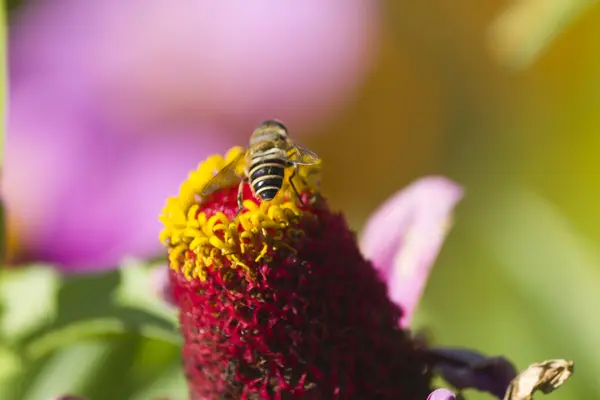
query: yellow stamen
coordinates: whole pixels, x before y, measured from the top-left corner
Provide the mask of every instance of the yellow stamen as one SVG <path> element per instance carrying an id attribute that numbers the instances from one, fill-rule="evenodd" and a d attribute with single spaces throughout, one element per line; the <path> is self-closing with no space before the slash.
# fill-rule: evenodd
<path id="1" fill-rule="evenodd" d="M 229 151 L 225 157 L 218 155 L 211 156 L 188 175 L 188 179 L 181 185 L 178 196 L 169 198 L 159 218 L 165 226 L 159 238 L 169 249 L 169 260 L 171 268 L 182 273 L 188 279 L 206 280 L 208 269 L 227 268 L 231 269 L 242 268 L 250 279 L 256 274 L 251 265 L 257 262 L 268 262 L 275 251 L 285 249 L 295 253 L 294 244 L 305 235 L 299 225 L 302 219 L 314 217 L 312 213 L 297 207 L 297 197 L 288 181 L 292 170 L 287 171 L 281 191 L 272 201 L 262 202 L 255 199 L 244 199 L 243 210 L 237 219 L 230 220 L 224 212 L 216 212 L 212 215 L 206 215 L 203 204 L 207 199 L 200 197 L 200 193 L 216 173 L 243 151 L 239 146 Z M 299 167 L 298 179 L 293 182 L 300 192 L 318 193 L 313 183 L 305 184 L 315 174 L 315 167 L 307 168 Z M 232 177 L 222 183 L 223 188 L 237 188 L 243 175 L 244 163 L 238 166 L 237 177 Z M 227 276 L 228 271 L 224 271 L 223 276 Z"/>

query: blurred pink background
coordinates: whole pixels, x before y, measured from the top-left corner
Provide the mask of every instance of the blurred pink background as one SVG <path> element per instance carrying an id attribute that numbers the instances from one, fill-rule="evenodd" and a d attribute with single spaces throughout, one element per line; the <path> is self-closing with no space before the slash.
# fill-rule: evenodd
<path id="1" fill-rule="evenodd" d="M 203 158 L 236 144 L 245 145 L 251 130 L 263 120 L 275 117 L 284 120 L 296 138 L 344 110 L 364 81 L 378 52 L 379 12 L 377 2 L 339 0 L 327 2 L 306 0 L 293 9 L 277 1 L 260 1 L 249 4 L 200 1 L 175 4 L 154 0 L 84 2 L 72 0 L 33 3 L 15 15 L 9 43 L 11 82 L 5 189 L 16 258 L 54 262 L 66 270 L 114 267 L 124 256 L 150 257 L 159 252 L 157 216 L 167 196 L 174 193 L 181 178 Z"/>

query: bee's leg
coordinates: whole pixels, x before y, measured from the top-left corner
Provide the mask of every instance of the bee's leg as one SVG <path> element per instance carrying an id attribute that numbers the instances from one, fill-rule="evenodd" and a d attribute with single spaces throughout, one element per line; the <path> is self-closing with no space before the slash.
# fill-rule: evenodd
<path id="1" fill-rule="evenodd" d="M 304 201 L 302 199 L 300 194 L 295 186 L 293 181 L 294 177 L 296 177 L 298 170 L 298 166 L 299 165 L 295 164 L 293 166 L 293 171 L 289 178 L 289 180 L 290 184 L 296 195 L 298 199 L 302 205 L 305 205 Z"/>
<path id="2" fill-rule="evenodd" d="M 241 181 L 238 187 L 237 201 L 238 205 L 238 210 L 235 216 L 235 218 L 237 218 L 241 212 L 243 208 L 243 185 L 248 181 L 248 177 L 244 177 Z"/>

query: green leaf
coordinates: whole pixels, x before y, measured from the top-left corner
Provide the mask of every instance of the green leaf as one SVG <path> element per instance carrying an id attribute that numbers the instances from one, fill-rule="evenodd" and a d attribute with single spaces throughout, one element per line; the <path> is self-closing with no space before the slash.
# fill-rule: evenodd
<path id="1" fill-rule="evenodd" d="M 524 187 L 517 187 L 498 200 L 501 205 L 487 221 L 495 228 L 488 231 L 490 236 L 486 242 L 491 254 L 503 264 L 506 275 L 511 281 L 514 289 L 527 299 L 526 306 L 539 310 L 535 317 L 541 321 L 552 335 L 545 336 L 541 331 L 541 339 L 548 342 L 551 337 L 562 338 L 556 345 L 568 344 L 568 354 L 549 354 L 556 358 L 576 358 L 577 375 L 586 376 L 591 381 L 596 380 L 596 373 L 600 368 L 600 348 L 597 344 L 600 321 L 597 317 L 600 304 L 600 293 L 597 288 L 600 277 L 600 255 L 583 235 L 577 232 L 559 210 L 542 197 Z M 600 394 L 600 385 L 596 389 Z"/>
<path id="2" fill-rule="evenodd" d="M 163 320 L 158 319 L 147 313 L 136 310 L 122 310 L 107 310 L 108 313 L 113 313 L 112 317 L 100 318 L 90 318 L 84 321 L 76 322 L 69 322 L 58 325 L 52 325 L 33 334 L 31 338 L 24 346 L 24 355 L 30 358 L 38 358 L 59 348 L 70 345 L 73 341 L 113 334 L 130 333 L 148 338 L 153 338 L 176 344 L 180 344 L 180 338 L 174 327 L 168 324 Z"/>
<path id="3" fill-rule="evenodd" d="M 20 356 L 14 349 L 4 346 L 0 345 L 0 382 L 6 381 L 11 379 L 23 372 L 23 364 Z M 1 396 L 0 396 L 0 398 L 6 398 Z"/>
<path id="4" fill-rule="evenodd" d="M 45 400 L 52 396 L 65 393 L 83 395 L 85 387 L 98 378 L 99 371 L 110 356 L 113 349 L 110 342 L 105 342 L 101 340 L 91 340 L 84 342 L 76 342 L 47 357 L 39 370 L 32 379 L 27 379 L 22 386 L 22 400 Z M 104 383 L 110 385 L 108 381 Z"/>
<path id="5" fill-rule="evenodd" d="M 30 266 L 5 271 L 0 277 L 0 297 L 3 312 L 0 316 L 0 399 L 30 400 L 47 399 L 56 394 L 67 393 L 79 394 L 94 399 L 145 399 L 162 396 L 185 399 L 187 391 L 180 364 L 181 341 L 177 328 L 177 314 L 175 309 L 158 299 L 151 289 L 150 279 L 152 267 L 129 259 L 120 269 L 93 274 L 62 276 L 48 266 Z"/>
<path id="6" fill-rule="evenodd" d="M 48 267 L 36 266 L 19 268 L 3 274 L 0 283 L 0 296 L 3 310 L 1 322 L 0 337 L 17 347 L 25 357 L 36 358 L 76 340 L 109 334 L 130 333 L 180 344 L 180 337 L 177 330 L 177 311 L 165 304 L 152 293 L 149 280 L 151 268 L 142 263 L 129 261 L 121 269 L 92 274 L 61 276 Z"/>
<path id="7" fill-rule="evenodd" d="M 60 279 L 57 273 L 47 266 L 30 266 L 32 267 L 4 270 L 0 275 L 0 306 L 2 310 L 0 328 L 0 336 L 5 340 L 14 341 L 51 322 L 57 316 L 57 307 L 56 296 L 60 283 Z"/>
<path id="8" fill-rule="evenodd" d="M 114 297 L 115 303 L 124 306 L 134 307 L 141 310 L 145 310 L 172 322 L 173 324 L 177 324 L 177 314 L 175 309 L 167 304 L 154 293 L 152 286 L 152 274 L 156 268 L 168 268 L 160 263 L 158 266 L 146 266 L 138 260 L 130 259 L 125 261 L 122 268 L 120 269 L 121 283 L 116 292 Z"/>
<path id="9" fill-rule="evenodd" d="M 76 341 L 51 353 L 27 365 L 26 373 L 17 379 L 12 380 L 10 389 L 0 387 L 0 393 L 10 393 L 10 397 L 1 398 L 25 400 L 46 400 L 55 395 L 68 393 L 83 396 L 90 399 L 151 399 L 155 397 L 141 397 L 146 394 L 172 398 L 184 400 L 186 387 L 180 365 L 180 347 L 173 344 L 129 334 L 120 334 Z"/>
<path id="10" fill-rule="evenodd" d="M 188 398 L 187 390 L 187 386 L 182 369 L 181 363 L 180 346 L 175 346 L 167 347 L 164 343 L 160 343 L 156 341 L 145 341 L 140 349 L 139 355 L 132 366 L 132 370 L 136 383 L 136 391 L 128 398 L 131 400 L 142 400 L 164 398 L 167 396 L 171 400 L 179 399 L 183 400 Z"/>

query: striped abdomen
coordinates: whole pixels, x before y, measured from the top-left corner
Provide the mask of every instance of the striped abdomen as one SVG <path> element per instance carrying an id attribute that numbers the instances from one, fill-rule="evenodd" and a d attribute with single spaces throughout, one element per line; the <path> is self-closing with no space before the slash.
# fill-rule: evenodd
<path id="1" fill-rule="evenodd" d="M 283 183 L 285 170 L 287 163 L 279 155 L 269 151 L 259 155 L 257 154 L 252 158 L 248 174 L 250 184 L 256 196 L 267 201 L 274 198 L 282 187 Z"/>

